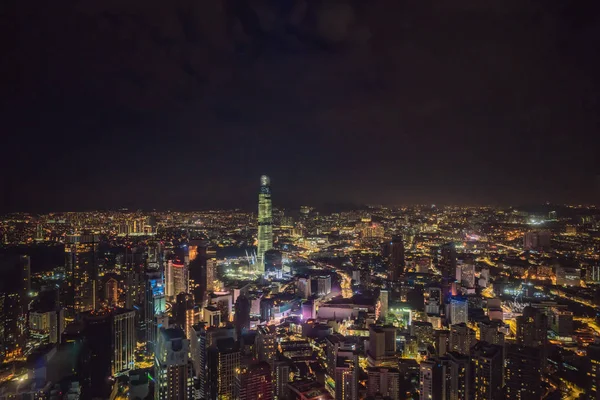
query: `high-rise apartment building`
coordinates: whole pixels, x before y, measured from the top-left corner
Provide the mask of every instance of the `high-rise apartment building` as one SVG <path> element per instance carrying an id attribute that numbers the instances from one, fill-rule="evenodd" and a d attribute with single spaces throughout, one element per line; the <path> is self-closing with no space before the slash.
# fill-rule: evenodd
<path id="1" fill-rule="evenodd" d="M 183 330 L 176 328 L 161 328 L 158 336 L 154 370 L 155 376 L 155 400 L 185 400 L 192 399 L 193 379 L 188 357 L 189 345 L 189 341 L 185 336 Z"/>
<path id="2" fill-rule="evenodd" d="M 400 373 L 397 368 L 369 367 L 367 370 L 368 377 L 367 384 L 367 396 L 372 397 L 381 396 L 385 398 L 389 398 L 392 400 L 399 400 L 402 398 L 400 394 Z"/>
<path id="3" fill-rule="evenodd" d="M 272 328 L 272 326 L 258 326 L 255 341 L 255 348 L 256 358 L 260 361 L 265 361 L 273 366 L 277 350 L 276 349 L 276 332 Z"/>
<path id="4" fill-rule="evenodd" d="M 465 355 L 469 355 L 472 346 L 474 346 L 476 342 L 476 338 L 475 331 L 469 328 L 465 323 L 460 323 L 462 324 L 451 325 L 450 330 L 450 338 L 449 343 L 450 347 L 450 351 Z"/>
<path id="5" fill-rule="evenodd" d="M 240 367 L 240 352 L 232 338 L 218 339 L 215 345 L 211 346 L 207 352 L 207 386 L 206 399 L 235 399 L 236 377 Z"/>
<path id="6" fill-rule="evenodd" d="M 230 338 L 235 341 L 235 331 L 233 327 L 225 327 L 221 328 L 213 327 L 207 327 L 202 323 L 193 326 L 193 334 L 190 340 L 190 352 L 194 368 L 199 384 L 199 392 L 200 398 L 207 398 L 208 394 L 208 349 L 215 345 L 219 339 Z"/>
<path id="7" fill-rule="evenodd" d="M 264 174 L 261 178 L 261 183 L 259 195 L 258 216 L 258 236 L 257 259 L 257 272 L 264 276 L 265 268 L 265 252 L 273 248 L 273 230 L 272 205 L 270 183 L 270 178 Z"/>
<path id="8" fill-rule="evenodd" d="M 530 347 L 517 344 L 506 344 L 506 358 L 504 374 L 505 388 L 505 399 L 509 400 L 523 400 L 540 399 L 543 393 L 541 383 L 542 369 L 540 360 L 543 352 L 541 347 Z"/>
<path id="9" fill-rule="evenodd" d="M 430 400 L 439 400 L 446 399 L 446 386 L 445 382 L 446 376 L 446 366 L 442 364 L 439 360 L 434 359 L 430 359 L 420 363 L 419 388 L 420 398 Z"/>
<path id="10" fill-rule="evenodd" d="M 472 360 L 474 368 L 474 382 L 475 400 L 498 400 L 502 399 L 504 357 L 503 356 L 503 347 L 480 342 L 473 348 Z"/>

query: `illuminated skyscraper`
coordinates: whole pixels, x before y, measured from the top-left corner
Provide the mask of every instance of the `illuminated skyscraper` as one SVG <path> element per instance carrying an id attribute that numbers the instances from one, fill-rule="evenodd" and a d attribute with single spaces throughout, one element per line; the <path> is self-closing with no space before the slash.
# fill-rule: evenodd
<path id="1" fill-rule="evenodd" d="M 264 260 L 265 252 L 273 247 L 272 213 L 272 205 L 270 185 L 270 178 L 264 174 L 261 178 L 261 185 L 259 195 L 258 222 L 258 238 L 257 261 L 257 271 L 263 275 L 265 271 L 265 265 Z"/>
<path id="2" fill-rule="evenodd" d="M 112 359 L 112 374 L 115 375 L 133 368 L 135 360 L 134 353 L 136 343 L 135 336 L 135 311 L 125 310 L 117 310 L 113 313 L 112 328 L 112 339 L 114 353 Z"/>
<path id="3" fill-rule="evenodd" d="M 95 310 L 97 305 L 97 296 L 98 258 L 97 256 L 99 239 L 97 235 L 73 235 L 67 237 L 65 242 L 66 262 L 65 266 L 70 290 L 70 296 L 66 296 L 69 302 L 68 307 L 71 311 L 80 312 Z"/>
<path id="4" fill-rule="evenodd" d="M 188 293 L 188 265 L 183 261 L 179 259 L 178 259 L 168 261 L 165 277 L 166 279 L 166 297 L 174 300 L 179 293 Z"/>

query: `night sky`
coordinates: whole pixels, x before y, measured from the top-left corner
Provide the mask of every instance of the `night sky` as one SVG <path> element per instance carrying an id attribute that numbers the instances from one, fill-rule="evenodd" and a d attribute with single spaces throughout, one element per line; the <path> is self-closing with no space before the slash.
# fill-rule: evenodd
<path id="1" fill-rule="evenodd" d="M 275 206 L 292 206 L 303 204 L 354 203 L 408 204 L 412 203 L 507 204 L 546 202 L 599 203 L 600 193 L 600 1 L 511 0 L 499 1 L 465 0 L 129 0 L 18 1 L 1 15 L 2 38 L 17 38 L 0 59 L 3 124 L 0 211 L 46 211 L 118 208 L 201 209 L 212 207 L 255 208 L 260 174 L 271 175 Z"/>

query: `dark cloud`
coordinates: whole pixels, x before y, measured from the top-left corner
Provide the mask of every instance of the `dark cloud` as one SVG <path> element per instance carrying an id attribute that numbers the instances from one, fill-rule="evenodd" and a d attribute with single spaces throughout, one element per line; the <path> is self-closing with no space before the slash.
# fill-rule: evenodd
<path id="1" fill-rule="evenodd" d="M 252 206 L 258 174 L 271 173 L 278 199 L 285 204 L 339 201 L 398 203 L 422 201 L 443 202 L 596 201 L 598 110 L 599 25 L 597 3 L 531 0 L 487 2 L 473 0 L 443 1 L 341 0 L 99 1 L 68 0 L 59 2 L 17 2 L 13 13 L 5 15 L 4 36 L 17 39 L 0 63 L 5 73 L 3 104 L 6 130 L 12 134 L 5 158 L 3 209 L 77 208 L 129 206 L 158 207 Z"/>

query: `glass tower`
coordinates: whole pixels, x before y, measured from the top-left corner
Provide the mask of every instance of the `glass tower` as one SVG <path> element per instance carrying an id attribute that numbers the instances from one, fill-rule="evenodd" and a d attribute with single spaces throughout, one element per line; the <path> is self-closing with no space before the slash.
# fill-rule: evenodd
<path id="1" fill-rule="evenodd" d="M 272 206 L 270 184 L 270 178 L 264 174 L 261 178 L 261 185 L 259 195 L 258 220 L 258 238 L 257 261 L 257 272 L 264 275 L 265 269 L 264 257 L 266 251 L 270 250 L 273 246 L 272 213 Z"/>

